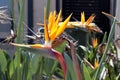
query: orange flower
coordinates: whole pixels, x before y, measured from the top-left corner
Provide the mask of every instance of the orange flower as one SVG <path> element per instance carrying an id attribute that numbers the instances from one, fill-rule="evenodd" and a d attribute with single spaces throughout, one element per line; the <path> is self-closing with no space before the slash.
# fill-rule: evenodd
<path id="1" fill-rule="evenodd" d="M 64 76 L 66 76 L 66 65 L 63 57 L 61 53 L 57 51 L 52 48 L 52 43 L 55 39 L 56 38 L 64 31 L 67 25 L 67 24 L 69 21 L 71 17 L 71 14 L 59 27 L 58 24 L 60 20 L 61 12 L 61 11 L 59 12 L 58 17 L 56 17 L 56 13 L 55 10 L 52 14 L 52 11 L 49 16 L 48 22 L 48 26 L 46 22 L 46 17 L 44 14 L 44 32 L 45 43 L 43 44 L 37 44 L 27 45 L 21 44 L 11 43 L 12 45 L 17 46 L 23 47 L 30 48 L 29 50 L 34 49 L 34 51 L 39 51 L 41 55 L 42 53 L 42 55 L 53 59 L 57 59 L 60 63 L 64 73 Z M 44 8 L 44 13 L 45 15 L 46 14 L 46 10 Z"/>
<path id="2" fill-rule="evenodd" d="M 67 28 L 72 28 L 76 27 L 85 28 L 90 31 L 101 32 L 102 34 L 102 30 L 94 23 L 91 23 L 94 21 L 95 15 L 96 14 L 92 14 L 85 22 L 85 16 L 84 12 L 81 12 L 81 21 L 79 22 L 70 22 L 68 23 Z"/>
<path id="3" fill-rule="evenodd" d="M 94 49 L 98 44 L 98 42 L 97 38 L 93 38 L 95 39 L 92 39 L 92 45 Z"/>
<path id="4" fill-rule="evenodd" d="M 94 67 L 95 69 L 98 68 L 99 64 L 97 60 L 95 59 L 94 63 Z"/>

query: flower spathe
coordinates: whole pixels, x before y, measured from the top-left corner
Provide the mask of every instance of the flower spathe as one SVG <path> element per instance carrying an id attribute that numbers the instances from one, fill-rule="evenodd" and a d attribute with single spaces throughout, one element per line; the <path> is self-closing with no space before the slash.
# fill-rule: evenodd
<path id="1" fill-rule="evenodd" d="M 59 16 L 56 16 L 56 12 L 54 11 L 55 12 L 50 12 L 50 14 L 48 20 L 48 25 L 46 22 L 46 15 L 44 15 L 44 35 L 45 43 L 43 44 L 35 44 L 29 45 L 21 44 L 11 43 L 12 45 L 17 46 L 29 48 L 34 49 L 37 51 L 39 50 L 41 52 L 42 50 L 43 55 L 47 56 L 45 57 L 50 57 L 50 58 L 52 57 L 53 59 L 57 59 L 60 63 L 64 73 L 64 78 L 66 75 L 66 64 L 64 59 L 61 53 L 57 51 L 52 48 L 52 43 L 55 39 L 56 38 L 65 30 L 66 26 L 69 21 L 71 17 L 71 14 L 59 27 L 58 24 L 60 20 L 61 14 L 61 10 L 58 15 Z M 44 8 L 44 14 L 46 14 L 46 10 Z"/>
<path id="2" fill-rule="evenodd" d="M 76 28 L 74 27 L 84 28 L 88 30 L 89 31 L 93 31 L 102 33 L 102 30 L 94 23 L 93 22 L 96 16 L 94 15 L 96 14 L 92 14 L 86 21 L 85 18 L 85 13 L 83 12 L 81 12 L 81 21 L 76 21 L 70 22 L 67 24 L 67 28 Z M 61 23 L 60 22 L 60 24 L 61 24 Z"/>

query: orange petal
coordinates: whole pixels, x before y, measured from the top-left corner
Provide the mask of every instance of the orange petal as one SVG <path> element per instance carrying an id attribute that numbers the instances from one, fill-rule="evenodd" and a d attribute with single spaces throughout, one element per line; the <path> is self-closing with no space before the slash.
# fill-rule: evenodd
<path id="1" fill-rule="evenodd" d="M 56 12 L 55 10 L 53 15 L 56 17 Z"/>
<path id="2" fill-rule="evenodd" d="M 48 19 L 49 22 L 51 22 L 52 18 L 52 13 L 51 11 Z"/>
<path id="3" fill-rule="evenodd" d="M 50 36 L 50 41 L 53 42 L 56 37 L 57 36 L 55 36 L 58 29 L 58 25 L 56 25 L 56 28 L 55 26 L 54 31 L 51 31 Z"/>
<path id="4" fill-rule="evenodd" d="M 51 31 L 50 32 L 50 38 L 52 42 L 55 38 L 56 32 L 58 28 L 58 24 L 60 20 L 61 14 L 61 9 L 56 20 L 53 26 L 51 27 L 53 27 Z"/>
<path id="5" fill-rule="evenodd" d="M 61 11 L 62 13 L 61 9 L 60 11 L 57 18 L 56 23 L 57 24 L 58 24 L 61 18 Z"/>
<path id="6" fill-rule="evenodd" d="M 94 65 L 95 69 L 99 66 L 99 64 L 97 60 L 95 59 Z"/>
<path id="7" fill-rule="evenodd" d="M 48 28 L 46 22 L 46 8 L 44 8 L 44 32 L 45 38 L 45 42 L 48 42 L 49 41 L 49 37 Z"/>
<path id="8" fill-rule="evenodd" d="M 55 36 L 55 38 L 61 34 L 65 29 L 72 15 L 72 14 L 59 26 L 59 27 Z"/>
<path id="9" fill-rule="evenodd" d="M 50 30 L 52 26 L 53 19 L 53 15 L 51 11 L 49 16 L 48 23 L 48 29 Z"/>
<path id="10" fill-rule="evenodd" d="M 54 32 L 55 34 L 58 28 L 58 24 L 56 23 L 55 22 L 53 26 L 52 24 L 52 29 L 50 31 L 50 37 Z"/>
<path id="11" fill-rule="evenodd" d="M 55 29 L 53 27 L 55 23 L 56 18 L 56 14 L 55 10 L 53 14 L 52 11 L 50 14 L 48 24 L 49 22 L 48 27 L 48 28 L 51 32 L 52 28 Z"/>
<path id="12" fill-rule="evenodd" d="M 81 14 L 81 23 L 84 24 L 85 22 L 85 15 L 83 11 Z"/>
<path id="13" fill-rule="evenodd" d="M 93 48 L 95 48 L 98 44 L 97 38 L 93 39 L 92 42 Z"/>
<path id="14" fill-rule="evenodd" d="M 56 56 L 57 60 L 59 61 L 64 73 L 64 79 L 66 77 L 66 73 L 67 69 L 65 61 L 62 55 L 62 54 L 57 51 L 53 49 L 52 50 Z"/>
<path id="15" fill-rule="evenodd" d="M 88 19 L 86 22 L 86 25 L 88 25 L 93 22 L 94 18 L 95 18 L 95 14 L 92 14 Z"/>
<path id="16" fill-rule="evenodd" d="M 56 26 L 56 13 L 54 11 L 52 23 L 51 27 L 50 32 L 53 32 Z"/>

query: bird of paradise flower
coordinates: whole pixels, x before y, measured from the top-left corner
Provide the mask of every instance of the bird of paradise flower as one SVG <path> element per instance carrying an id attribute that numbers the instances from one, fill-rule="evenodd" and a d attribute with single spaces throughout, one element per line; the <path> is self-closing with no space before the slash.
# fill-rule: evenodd
<path id="1" fill-rule="evenodd" d="M 92 45 L 94 49 L 98 44 L 98 42 L 97 38 L 93 38 L 92 41 Z"/>
<path id="2" fill-rule="evenodd" d="M 53 50 L 52 43 L 55 39 L 56 38 L 65 30 L 66 26 L 69 21 L 71 17 L 71 14 L 59 27 L 58 24 L 60 20 L 61 12 L 61 10 L 59 13 L 57 17 L 56 16 L 56 12 L 54 11 L 55 12 L 50 12 L 50 14 L 48 20 L 48 24 L 47 26 L 46 20 L 46 16 L 44 15 L 44 34 L 44 38 L 45 40 L 43 44 L 33 44 L 29 45 L 21 44 L 13 43 L 9 43 L 12 45 L 26 48 L 30 50 L 30 51 L 33 50 L 35 51 L 33 52 L 38 52 L 42 55 L 46 57 L 52 58 L 53 59 L 57 59 L 61 65 L 62 68 L 64 73 L 64 78 L 66 75 L 66 69 L 67 71 L 66 66 L 66 64 L 64 59 L 61 53 L 57 51 L 54 49 Z M 45 15 L 46 14 L 46 10 L 44 10 L 44 13 Z"/>
<path id="3" fill-rule="evenodd" d="M 78 21 L 78 20 L 75 22 L 70 22 L 67 24 L 67 28 L 73 28 L 77 27 L 81 28 L 85 28 L 89 31 L 93 31 L 102 33 L 102 30 L 94 23 L 93 22 L 96 16 L 97 15 L 93 14 L 86 20 L 85 19 L 85 13 L 83 12 L 81 12 L 81 21 Z M 73 18 L 74 18 L 74 17 L 73 16 Z M 60 22 L 60 24 L 61 24 L 61 23 Z"/>

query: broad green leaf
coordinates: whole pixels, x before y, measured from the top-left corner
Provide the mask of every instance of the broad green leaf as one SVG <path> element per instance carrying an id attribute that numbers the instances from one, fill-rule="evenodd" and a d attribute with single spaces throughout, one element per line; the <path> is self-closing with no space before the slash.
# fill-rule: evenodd
<path id="1" fill-rule="evenodd" d="M 38 55 L 34 55 L 31 60 L 31 64 L 30 64 L 32 72 L 32 74 L 35 74 L 38 70 L 40 66 L 40 57 L 42 56 Z"/>
<path id="2" fill-rule="evenodd" d="M 96 55 L 93 51 L 93 49 L 89 55 L 89 58 L 91 63 L 94 64 L 95 57 Z"/>
<path id="3" fill-rule="evenodd" d="M 22 65 L 21 62 L 21 51 L 18 47 L 15 53 L 14 60 L 14 66 L 16 71 L 15 75 L 17 76 L 15 76 L 16 80 L 20 80 L 21 79 L 20 75 L 21 77 L 21 72 L 20 65 Z"/>
<path id="4" fill-rule="evenodd" d="M 53 59 L 45 58 L 44 61 L 44 70 L 46 74 L 46 75 L 51 76 L 53 75 L 51 73 L 52 69 L 52 68 L 54 64 L 54 60 Z"/>
<path id="5" fill-rule="evenodd" d="M 7 68 L 7 59 L 6 58 L 3 50 L 0 50 L 0 68 L 3 73 L 5 73 L 5 72 Z"/>
<path id="6" fill-rule="evenodd" d="M 55 61 L 51 71 L 52 75 L 54 73 L 56 66 L 57 68 L 58 62 L 59 61 Z"/>
<path id="7" fill-rule="evenodd" d="M 68 73 L 69 71 L 70 76 L 68 77 L 71 77 L 71 80 L 76 80 L 76 76 L 73 68 L 73 64 L 71 58 L 65 53 L 64 52 L 64 56 L 66 63 L 68 72 L 67 70 Z"/>
<path id="8" fill-rule="evenodd" d="M 57 67 L 56 67 L 55 71 L 55 75 L 59 76 L 62 80 L 64 78 L 63 71 L 61 68 Z"/>
<path id="9" fill-rule="evenodd" d="M 62 53 L 64 50 L 66 46 L 66 41 L 62 42 L 64 43 L 60 43 L 62 44 L 57 47 L 54 49 Z"/>
<path id="10" fill-rule="evenodd" d="M 21 58 L 22 56 L 22 70 L 21 68 L 22 72 L 22 79 L 27 80 L 28 70 L 29 70 L 30 58 L 29 54 L 24 53 L 26 54 L 22 53 Z"/>
<path id="11" fill-rule="evenodd" d="M 13 60 L 11 60 L 9 66 L 9 75 L 11 79 L 15 71 L 14 67 L 14 63 Z"/>
<path id="12" fill-rule="evenodd" d="M 18 7 L 20 8 L 19 11 L 19 18 L 18 22 L 17 35 L 17 43 L 19 43 L 23 42 L 23 40 L 24 36 L 23 38 L 24 32 L 24 28 L 23 24 L 24 18 L 24 13 L 25 9 L 24 11 L 25 7 L 25 0 L 21 0 L 23 1 L 17 3 L 21 6 Z"/>
<path id="13" fill-rule="evenodd" d="M 16 51 L 14 55 L 15 55 L 14 58 L 14 62 L 15 70 L 19 65 L 20 67 L 20 59 L 21 55 L 18 51 L 20 50 Z"/>
<path id="14" fill-rule="evenodd" d="M 82 64 L 83 76 L 84 80 L 92 80 L 92 79 L 88 70 L 85 64 L 83 62 Z"/>

